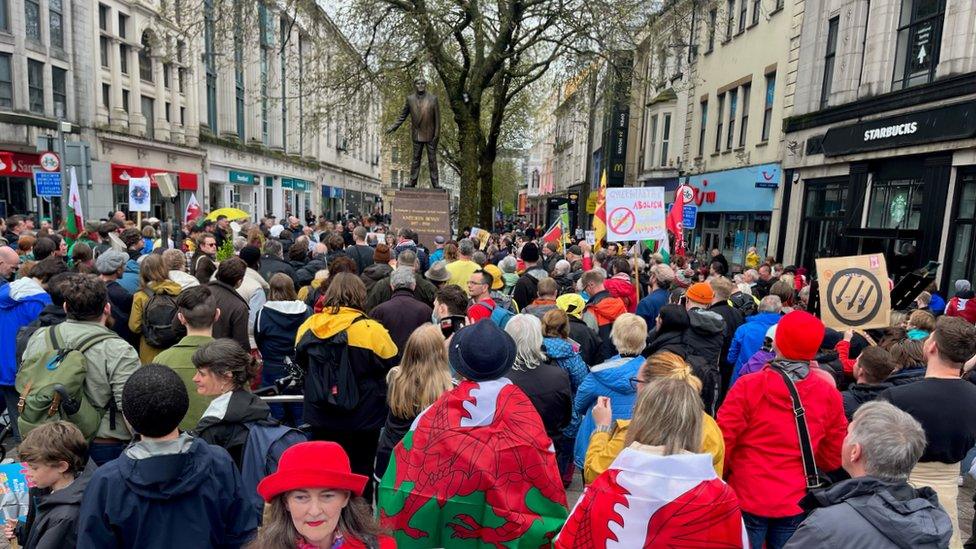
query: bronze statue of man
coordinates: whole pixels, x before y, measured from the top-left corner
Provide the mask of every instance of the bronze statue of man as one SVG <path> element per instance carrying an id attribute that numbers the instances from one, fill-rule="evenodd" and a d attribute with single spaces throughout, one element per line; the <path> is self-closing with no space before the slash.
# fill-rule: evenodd
<path id="1" fill-rule="evenodd" d="M 409 115 L 412 123 L 412 130 L 413 152 L 409 187 L 416 187 L 419 176 L 421 159 L 425 147 L 427 151 L 428 161 L 432 188 L 438 188 L 438 172 L 436 154 L 437 143 L 439 136 L 440 117 L 438 101 L 435 95 L 426 92 L 426 80 L 422 77 L 417 77 L 414 82 L 416 92 L 406 97 L 406 103 L 400 115 L 392 126 L 386 132 L 391 133 L 396 131 Z"/>

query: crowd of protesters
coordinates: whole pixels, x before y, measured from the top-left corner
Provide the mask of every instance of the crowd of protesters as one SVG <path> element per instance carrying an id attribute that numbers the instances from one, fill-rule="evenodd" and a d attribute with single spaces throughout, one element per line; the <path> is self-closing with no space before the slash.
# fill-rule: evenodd
<path id="1" fill-rule="evenodd" d="M 0 222 L 0 387 L 13 438 L 33 486 L 27 520 L 7 520 L 6 536 L 26 547 L 217 547 L 300 548 L 534 546 L 621 547 L 976 547 L 961 531 L 959 487 L 976 454 L 976 296 L 967 280 L 955 280 L 952 296 L 941 296 L 934 285 L 917 297 L 911 311 L 892 311 L 890 328 L 834 331 L 810 311 L 811 276 L 803 269 L 782 265 L 750 248 L 742 265 L 733 265 L 717 250 L 666 257 L 642 247 L 548 242 L 524 224 L 497 225 L 489 237 L 436 235 L 425 245 L 411 227 L 390 227 L 382 216 L 341 219 L 195 220 L 171 232 L 155 218 L 138 224 L 117 212 L 74 235 L 17 215 Z M 586 487 L 578 502 L 567 501 L 566 490 L 579 477 Z"/>

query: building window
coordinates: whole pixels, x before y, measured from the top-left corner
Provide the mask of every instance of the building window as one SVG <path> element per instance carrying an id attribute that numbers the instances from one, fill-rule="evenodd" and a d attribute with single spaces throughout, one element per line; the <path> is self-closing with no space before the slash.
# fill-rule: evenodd
<path id="1" fill-rule="evenodd" d="M 964 172 L 960 170 L 956 194 L 956 211 L 952 224 L 950 241 L 955 243 L 950 247 L 952 259 L 949 263 L 949 280 L 953 281 L 961 279 L 971 280 L 974 269 L 974 249 L 974 228 L 976 228 L 976 172 Z"/>
<path id="2" fill-rule="evenodd" d="M 845 207 L 849 183 L 846 177 L 817 180 L 808 180 L 805 194 L 804 211 L 802 218 L 801 265 L 814 267 L 815 259 L 822 257 L 833 257 L 841 255 L 841 247 Z"/>
<path id="3" fill-rule="evenodd" d="M 169 122 L 171 121 L 171 104 L 170 102 L 166 102 L 164 106 L 165 119 L 168 123 Z"/>
<path id="4" fill-rule="evenodd" d="M 128 16 L 119 12 L 118 17 L 118 36 L 121 38 L 127 38 L 127 28 Z"/>
<path id="5" fill-rule="evenodd" d="M 119 49 L 121 72 L 124 74 L 128 74 L 128 58 L 129 48 L 126 44 L 123 43 L 119 44 Z"/>
<path id="6" fill-rule="evenodd" d="M 821 91 L 820 108 L 822 109 L 828 107 L 829 97 L 831 91 L 835 59 L 839 17 L 834 17 L 828 21 L 828 32 L 827 43 L 824 61 L 824 72 Z"/>
<path id="7" fill-rule="evenodd" d="M 663 167 L 667 166 L 671 124 L 671 114 L 663 114 L 662 141 L 660 165 Z"/>
<path id="8" fill-rule="evenodd" d="M 716 115 L 717 127 L 714 146 L 714 151 L 717 152 L 720 150 L 723 134 L 723 116 L 724 110 L 725 94 L 718 95 L 718 102 Z"/>
<path id="9" fill-rule="evenodd" d="M 922 204 L 922 180 L 914 178 L 904 178 L 906 179 L 878 180 L 872 181 L 867 227 L 883 229 L 918 229 L 920 221 Z"/>
<path id="10" fill-rule="evenodd" d="M 110 16 L 110 8 L 103 4 L 98 4 L 99 26 L 99 30 L 107 32 L 109 31 L 108 25 L 108 21 Z"/>
<path id="11" fill-rule="evenodd" d="M 260 42 L 260 75 L 261 127 L 262 143 L 266 146 L 270 144 L 269 119 L 269 75 L 271 40 L 272 33 L 269 24 L 269 15 L 267 7 L 262 1 L 258 3 L 258 19 Z"/>
<path id="12" fill-rule="evenodd" d="M 64 49 L 63 20 L 63 7 L 62 0 L 48 0 L 49 20 L 49 33 L 51 45 L 60 49 Z"/>
<path id="13" fill-rule="evenodd" d="M 752 24 L 755 25 L 759 23 L 759 21 L 761 10 L 761 4 L 762 0 L 753 0 Z"/>
<path id="14" fill-rule="evenodd" d="M 216 135 L 218 130 L 217 125 L 217 75 L 215 62 L 214 37 L 214 27 L 215 23 L 214 16 L 213 0 L 204 0 L 204 49 L 206 80 L 207 124 L 211 133 Z"/>
<path id="15" fill-rule="evenodd" d="M 304 56 L 305 43 L 307 39 L 304 35 L 300 34 L 298 38 L 298 95 L 297 99 L 299 112 L 298 117 L 299 125 L 298 129 L 299 133 L 299 144 L 298 148 L 299 154 L 304 154 L 304 131 L 305 127 L 303 123 L 304 117 L 304 64 L 305 54 Z"/>
<path id="16" fill-rule="evenodd" d="M 734 27 L 735 7 L 735 0 L 727 0 L 726 13 L 727 18 L 726 25 L 726 33 L 725 40 L 727 41 L 731 39 L 733 34 Z"/>
<path id="17" fill-rule="evenodd" d="M 179 110 L 180 116 L 178 123 L 179 124 L 184 124 L 186 119 L 185 116 L 185 108 L 181 106 Z"/>
<path id="18" fill-rule="evenodd" d="M 146 137 L 150 138 L 154 138 L 154 124 L 155 120 L 154 111 L 154 99 L 146 96 L 141 96 L 141 109 L 146 122 Z"/>
<path id="19" fill-rule="evenodd" d="M 34 60 L 28 59 L 28 80 L 29 102 L 29 110 L 35 113 L 44 114 L 44 98 L 43 81 L 44 63 Z"/>
<path id="20" fill-rule="evenodd" d="M 658 63 L 658 83 L 660 84 L 664 82 L 666 70 L 667 58 L 666 51 L 663 45 L 659 50 L 657 55 Z"/>
<path id="21" fill-rule="evenodd" d="M 932 81 L 938 64 L 945 7 L 945 0 L 902 0 L 900 20 L 898 31 L 893 89 L 901 89 Z"/>
<path id="22" fill-rule="evenodd" d="M 102 83 L 101 86 L 101 100 L 103 108 L 109 109 L 111 100 L 111 88 L 110 84 Z"/>
<path id="23" fill-rule="evenodd" d="M 153 82 L 154 78 L 153 71 L 153 67 L 151 39 L 148 32 L 144 33 L 143 34 L 141 42 L 142 47 L 138 53 L 138 58 L 140 79 L 149 82 Z"/>
<path id="24" fill-rule="evenodd" d="M 181 93 L 185 93 L 185 69 L 181 67 L 177 69 L 177 81 L 178 91 Z"/>
<path id="25" fill-rule="evenodd" d="M 784 5 L 784 0 L 776 0 L 776 10 L 780 10 L 783 9 Z"/>
<path id="26" fill-rule="evenodd" d="M 740 33 L 744 32 L 747 19 L 747 15 L 748 5 L 749 0 L 740 0 L 740 8 L 738 26 L 738 32 Z"/>
<path id="27" fill-rule="evenodd" d="M 235 33 L 233 38 L 234 56 L 235 84 L 236 129 L 238 138 L 241 142 L 245 142 L 245 107 L 244 100 L 245 92 L 244 69 L 243 36 L 239 33 Z M 234 0 L 234 14 L 235 28 L 243 28 L 243 8 L 241 0 Z"/>
<path id="28" fill-rule="evenodd" d="M 648 143 L 648 165 L 653 166 L 656 155 L 657 134 L 658 126 L 658 115 L 653 115 L 650 120 L 650 129 Z"/>
<path id="29" fill-rule="evenodd" d="M 9 0 L 0 0 L 0 30 L 6 31 L 10 31 L 10 25 Z"/>
<path id="30" fill-rule="evenodd" d="M 736 118 L 738 93 L 736 89 L 728 91 L 729 101 L 729 114 L 728 129 L 726 141 L 726 150 L 731 149 L 733 142 L 735 124 Z"/>
<path id="31" fill-rule="evenodd" d="M 764 103 L 764 111 L 761 141 L 765 142 L 769 140 L 772 120 L 773 103 L 775 92 L 776 72 L 766 75 L 766 91 Z"/>
<path id="32" fill-rule="evenodd" d="M 129 113 L 129 100 L 130 94 L 128 90 L 122 90 L 122 104 L 123 110 L 127 113 Z"/>
<path id="33" fill-rule="evenodd" d="M 67 117 L 66 96 L 66 70 L 55 67 L 52 67 L 52 85 L 54 112 L 55 117 L 63 118 Z"/>
<path id="34" fill-rule="evenodd" d="M 709 11 L 709 22 L 707 32 L 708 33 L 707 40 L 707 48 L 706 53 L 712 52 L 714 48 L 717 20 L 717 9 L 713 9 Z"/>
<path id="35" fill-rule="evenodd" d="M 691 14 L 690 28 L 689 30 L 690 44 L 688 48 L 687 59 L 688 63 L 693 63 L 697 54 L 698 11 L 696 7 L 693 7 Z"/>
<path id="36" fill-rule="evenodd" d="M 286 72 L 287 64 L 287 48 L 283 46 L 286 43 L 289 26 L 287 18 L 283 16 L 280 19 L 280 41 L 283 45 L 279 50 L 281 73 L 280 83 L 281 89 L 281 111 L 282 133 L 282 148 L 287 150 L 287 139 L 288 129 L 287 118 L 288 114 L 287 109 L 287 76 Z"/>
<path id="37" fill-rule="evenodd" d="M 102 67 L 109 68 L 109 52 L 110 42 L 109 38 L 103 36 L 99 37 L 100 57 L 100 63 Z"/>
<path id="38" fill-rule="evenodd" d="M 707 125 L 708 105 L 707 101 L 700 102 L 701 118 L 698 147 L 699 157 L 704 156 L 704 148 Z"/>
<path id="39" fill-rule="evenodd" d="M 748 124 L 750 104 L 751 84 L 743 85 L 741 94 L 742 98 L 742 104 L 741 108 L 742 114 L 740 123 L 739 140 L 739 146 L 741 147 L 745 146 Z"/>
<path id="40" fill-rule="evenodd" d="M 27 38 L 40 42 L 41 38 L 40 9 L 38 2 L 31 0 L 24 0 L 25 18 L 25 30 Z"/>
<path id="41" fill-rule="evenodd" d="M 164 87 L 167 89 L 171 87 L 171 78 L 170 74 L 173 66 L 167 63 L 163 65 L 162 74 L 163 72 L 163 79 Z"/>
<path id="42" fill-rule="evenodd" d="M 11 54 L 0 54 L 0 107 L 12 108 L 13 104 L 13 94 L 11 62 Z"/>

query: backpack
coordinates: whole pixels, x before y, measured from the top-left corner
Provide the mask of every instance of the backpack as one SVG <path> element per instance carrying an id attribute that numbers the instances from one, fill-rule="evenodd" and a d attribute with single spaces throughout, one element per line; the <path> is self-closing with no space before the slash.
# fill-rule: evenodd
<path id="1" fill-rule="evenodd" d="M 277 470 L 279 460 L 283 452 L 290 447 L 296 444 L 307 441 L 306 435 L 300 430 L 270 421 L 258 421 L 244 424 L 248 429 L 248 434 L 243 453 L 241 467 L 241 475 L 246 494 L 258 518 L 259 526 L 263 517 L 264 501 L 257 492 L 257 485 L 264 478 Z"/>
<path id="2" fill-rule="evenodd" d="M 310 346 L 307 355 L 307 366 L 304 385 L 305 400 L 310 403 L 326 404 L 344 411 L 350 411 L 356 408 L 360 401 L 358 384 L 349 359 L 347 328 L 320 342 L 320 344 Z M 358 322 L 368 319 L 361 315 L 351 322 L 349 327 Z"/>
<path id="3" fill-rule="evenodd" d="M 117 337 L 114 333 L 99 334 L 88 339 L 76 349 L 66 347 L 58 333 L 59 325 L 40 329 L 35 336 L 43 338 L 48 342 L 47 349 L 35 359 L 24 363 L 17 374 L 15 384 L 20 397 L 17 406 L 19 415 L 18 427 L 22 436 L 44 423 L 65 420 L 75 424 L 90 441 L 97 431 L 105 411 L 93 404 L 85 393 L 84 386 L 89 363 L 84 353 L 101 342 Z M 107 405 L 114 423 L 115 403 L 112 398 Z"/>
<path id="4" fill-rule="evenodd" d="M 494 307 L 482 302 L 477 303 L 491 311 L 490 320 L 503 330 L 510 319 L 514 317 L 515 313 L 512 311 L 503 307 Z"/>
<path id="5" fill-rule="evenodd" d="M 180 338 L 173 326 L 173 322 L 177 313 L 177 307 L 175 298 L 169 294 L 157 293 L 146 287 L 143 291 L 150 297 L 142 313 L 142 334 L 147 344 L 156 348 L 168 348 L 179 342 Z"/>

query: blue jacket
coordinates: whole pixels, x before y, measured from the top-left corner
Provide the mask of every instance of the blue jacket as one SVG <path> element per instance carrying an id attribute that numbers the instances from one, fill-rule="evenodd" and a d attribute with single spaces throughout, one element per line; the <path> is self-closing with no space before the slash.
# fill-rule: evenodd
<path id="1" fill-rule="evenodd" d="M 168 443 L 183 446 L 178 453 L 156 455 L 144 445 L 157 443 L 135 443 L 118 458 L 97 469 L 88 485 L 82 501 L 78 522 L 78 549 L 134 548 L 145 549 L 161 549 L 201 547 L 224 548 L 239 548 L 249 541 L 257 528 L 257 518 L 245 493 L 240 474 L 226 450 L 187 435 L 181 435 L 179 440 Z"/>
<path id="2" fill-rule="evenodd" d="M 648 326 L 653 326 L 660 310 L 664 305 L 668 303 L 669 293 L 667 290 L 658 288 L 639 301 L 636 311 L 636 314 L 641 317 L 647 322 Z"/>
<path id="3" fill-rule="evenodd" d="M 932 293 L 930 302 L 929 307 L 930 312 L 936 316 L 944 314 L 946 306 L 946 300 L 936 293 Z"/>
<path id="4" fill-rule="evenodd" d="M 0 287 L 0 386 L 14 386 L 17 369 L 16 344 L 16 337 L 20 328 L 29 324 L 38 318 L 45 306 L 52 303 L 51 298 L 37 282 L 30 278 L 22 278 Z"/>
<path id="5" fill-rule="evenodd" d="M 140 282 L 140 267 L 138 261 L 130 258 L 127 262 L 122 277 L 118 280 L 119 284 L 131 294 L 135 294 L 139 290 Z"/>
<path id="6" fill-rule="evenodd" d="M 444 259 L 444 251 L 442 247 L 441 249 L 436 249 L 430 254 L 429 261 L 432 266 L 436 262 Z"/>
<path id="7" fill-rule="evenodd" d="M 553 362 L 568 373 L 574 398 L 579 388 L 590 371 L 580 355 L 580 345 L 575 342 L 557 338 L 545 337 L 543 343 L 546 353 Z M 576 436 L 582 416 L 574 411 L 569 424 L 562 432 L 565 437 L 572 438 Z"/>
<path id="8" fill-rule="evenodd" d="M 582 468 L 591 435 L 595 427 L 591 411 L 599 396 L 611 398 L 612 420 L 630 419 L 637 392 L 629 381 L 635 377 L 645 360 L 643 356 L 631 357 L 623 357 L 616 355 L 607 361 L 594 367 L 581 384 L 576 394 L 574 402 L 574 413 L 584 416 L 581 422 L 574 448 L 574 459 L 577 466 Z"/>
<path id="9" fill-rule="evenodd" d="M 737 329 L 732 340 L 727 357 L 728 364 L 733 364 L 733 371 L 739 370 L 762 346 L 767 330 L 778 322 L 782 317 L 779 313 L 767 312 L 763 312 L 747 317 L 745 323 Z"/>

